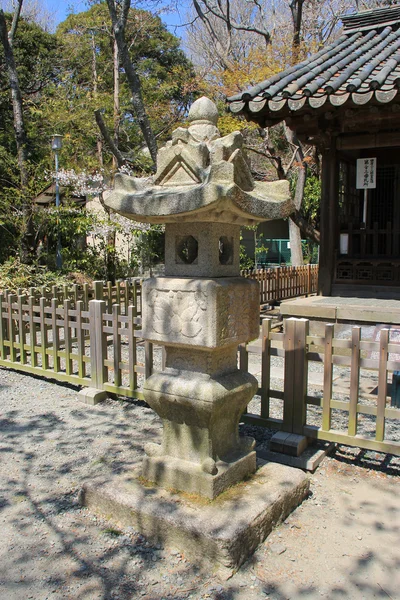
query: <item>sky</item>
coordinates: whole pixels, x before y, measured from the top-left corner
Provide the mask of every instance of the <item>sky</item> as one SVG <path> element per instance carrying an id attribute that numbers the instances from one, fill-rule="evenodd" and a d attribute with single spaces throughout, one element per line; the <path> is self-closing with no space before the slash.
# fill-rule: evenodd
<path id="1" fill-rule="evenodd" d="M 50 14 L 55 27 L 67 17 L 71 12 L 78 13 L 87 10 L 88 4 L 86 0 L 25 0 L 26 3 L 33 2 L 43 6 Z M 173 10 L 166 8 L 170 2 L 160 0 L 160 4 L 162 12 L 160 16 L 164 23 L 166 23 L 170 31 L 181 38 L 179 25 L 184 23 L 186 13 L 190 0 L 180 0 L 175 4 L 179 4 L 179 9 Z M 5 8 L 11 4 L 12 0 L 0 0 L 0 5 Z M 141 4 L 142 8 L 146 8 L 146 4 L 152 5 L 144 0 Z M 132 5 L 135 3 L 132 0 Z"/>

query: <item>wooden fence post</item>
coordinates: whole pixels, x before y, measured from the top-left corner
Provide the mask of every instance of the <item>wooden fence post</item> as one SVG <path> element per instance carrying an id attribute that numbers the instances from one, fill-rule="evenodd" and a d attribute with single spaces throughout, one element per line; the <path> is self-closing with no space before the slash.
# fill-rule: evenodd
<path id="1" fill-rule="evenodd" d="M 105 313 L 106 305 L 105 301 L 101 300 L 91 300 L 89 303 L 89 321 L 90 343 L 91 371 L 92 386 L 99 390 L 103 390 L 103 384 L 107 379 L 107 369 L 104 365 L 104 360 L 107 354 L 107 340 L 106 335 L 103 335 L 103 314 Z"/>
<path id="2" fill-rule="evenodd" d="M 89 325 L 90 347 L 91 383 L 92 388 L 85 388 L 80 391 L 78 395 L 81 401 L 87 404 L 94 405 L 104 400 L 108 397 L 106 391 L 104 391 L 104 384 L 108 382 L 108 370 L 104 362 L 107 357 L 107 334 L 103 332 L 103 314 L 105 313 L 106 303 L 104 300 L 91 300 L 89 303 Z M 103 286 L 102 282 L 94 282 L 95 296 L 103 292 Z"/>
<path id="3" fill-rule="evenodd" d="M 307 354 L 307 339 L 309 323 L 307 319 L 288 318 L 285 323 L 284 350 L 285 355 L 284 360 L 285 365 L 284 380 L 284 405 L 282 430 L 273 436 L 270 447 L 272 451 L 276 451 L 295 456 L 299 456 L 307 446 L 308 442 L 303 432 L 306 421 L 306 415 L 307 375 L 308 371 Z"/>
<path id="4" fill-rule="evenodd" d="M 307 407 L 306 402 L 308 378 L 307 345 L 307 337 L 309 330 L 309 321 L 306 319 L 296 319 L 295 328 L 295 349 L 294 372 L 293 376 L 295 389 L 294 400 L 293 423 L 292 429 L 294 434 L 303 435 L 303 429 L 306 424 L 306 415 Z"/>
<path id="5" fill-rule="evenodd" d="M 264 318 L 262 321 L 262 335 L 261 340 L 262 344 L 261 367 L 261 418 L 269 418 L 270 414 L 269 398 L 270 390 L 270 340 L 269 338 L 271 330 L 271 318 Z"/>
<path id="6" fill-rule="evenodd" d="M 99 301 L 103 301 L 104 287 L 103 281 L 95 281 L 93 283 L 94 299 Z"/>
<path id="7" fill-rule="evenodd" d="M 360 351 L 361 327 L 357 326 L 352 328 L 352 343 L 351 360 L 350 383 L 349 421 L 348 424 L 348 436 L 355 436 L 357 433 L 357 407 L 359 392 L 360 362 Z"/>
<path id="8" fill-rule="evenodd" d="M 331 428 L 331 403 L 332 395 L 333 373 L 333 363 L 332 358 L 333 350 L 334 324 L 327 324 L 325 327 L 325 338 L 324 361 L 323 407 L 322 422 L 322 429 L 328 432 Z"/>

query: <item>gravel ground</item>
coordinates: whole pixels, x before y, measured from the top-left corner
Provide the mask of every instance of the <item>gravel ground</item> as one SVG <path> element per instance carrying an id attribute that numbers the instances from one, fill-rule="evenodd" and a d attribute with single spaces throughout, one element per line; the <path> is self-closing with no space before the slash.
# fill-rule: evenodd
<path id="1" fill-rule="evenodd" d="M 79 389 L 0 368 L 0 525 L 0 600 L 35 599 L 123 600 L 202 599 L 225 600 L 336 598 L 386 598 L 400 600 L 400 521 L 398 496 L 400 471 L 399 458 L 340 446 L 311 479 L 312 495 L 266 541 L 238 573 L 228 580 L 221 580 L 214 571 L 205 572 L 174 548 L 150 545 L 139 533 L 97 517 L 78 505 L 77 496 L 82 483 L 100 474 L 119 473 L 139 468 L 145 442 L 160 439 L 159 418 L 144 403 L 113 400 L 91 407 L 80 403 L 76 397 Z M 271 432 L 252 427 L 242 428 L 255 436 L 259 446 L 264 446 Z"/>

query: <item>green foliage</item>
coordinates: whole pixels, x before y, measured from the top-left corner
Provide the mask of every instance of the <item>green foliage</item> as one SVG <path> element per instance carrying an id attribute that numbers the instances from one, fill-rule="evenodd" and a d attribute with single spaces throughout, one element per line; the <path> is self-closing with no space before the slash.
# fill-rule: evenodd
<path id="1" fill-rule="evenodd" d="M 21 289 L 23 293 L 26 293 L 30 287 L 34 287 L 56 285 L 71 283 L 66 275 L 50 271 L 46 267 L 36 264 L 32 265 L 28 265 L 21 263 L 19 257 L 11 257 L 0 265 L 0 292 L 7 288 L 12 293 L 17 293 L 18 289 Z"/>
<path id="2" fill-rule="evenodd" d="M 136 239 L 135 249 L 133 256 L 136 262 L 136 268 L 138 268 L 140 263 L 142 271 L 152 270 L 156 264 L 164 261 L 164 227 L 160 225 L 152 225 L 149 229 L 141 232 Z"/>
<path id="3" fill-rule="evenodd" d="M 306 180 L 303 199 L 302 212 L 305 217 L 316 227 L 318 227 L 320 215 L 321 186 L 321 180 L 315 175 L 309 175 Z"/>
<path id="4" fill-rule="evenodd" d="M 112 135 L 114 129 L 113 78 L 113 43 L 109 13 L 105 2 L 98 2 L 84 12 L 69 16 L 58 28 L 56 34 L 48 34 L 37 25 L 20 19 L 15 38 L 15 55 L 23 98 L 25 127 L 27 131 L 29 151 L 28 162 L 29 184 L 22 192 L 17 160 L 12 108 L 9 99 L 9 84 L 2 48 L 0 54 L 0 263 L 17 254 L 23 232 L 22 206 L 30 201 L 35 229 L 35 242 L 41 267 L 32 270 L 41 273 L 45 267 L 54 270 L 57 236 L 61 238 L 64 271 L 83 271 L 96 278 L 107 278 L 111 270 L 115 277 L 128 276 L 161 260 L 163 233 L 155 227 L 147 231 L 124 228 L 107 216 L 94 216 L 69 204 L 59 208 L 37 209 L 32 200 L 48 185 L 54 166 L 54 156 L 50 148 L 50 138 L 56 132 L 63 135 L 63 147 L 59 154 L 60 168 L 94 173 L 102 166 L 106 177 L 111 171 L 111 153 L 102 141 L 94 116 L 94 109 L 102 109 L 104 120 Z M 147 11 L 132 9 L 129 14 L 126 32 L 132 60 L 141 79 L 145 104 L 154 130 L 161 144 L 185 114 L 197 90 L 197 81 L 191 64 L 179 47 L 179 40 L 168 31 L 159 18 Z M 145 174 L 152 170 L 152 163 L 143 146 L 143 138 L 130 99 L 131 94 L 126 81 L 124 70 L 119 67 L 120 85 L 119 149 L 131 157 L 136 173 Z M 131 250 L 129 261 L 116 251 L 113 241 L 116 235 L 127 238 Z M 83 239 L 92 234 L 93 244 L 84 248 Z M 7 22 L 11 23 L 11 15 L 7 15 Z"/>
<path id="5" fill-rule="evenodd" d="M 34 162 L 48 152 L 48 138 L 42 136 L 47 130 L 46 123 L 41 120 L 42 113 L 41 102 L 43 92 L 50 83 L 57 80 L 59 72 L 59 55 L 58 46 L 54 35 L 46 32 L 37 24 L 20 19 L 14 42 L 14 52 L 21 92 L 25 101 L 24 114 L 30 140 L 28 148 L 31 158 Z M 5 64 L 3 45 L 0 46 L 0 146 L 15 155 L 16 149 L 13 127 L 13 117 L 12 106 L 10 102 L 8 74 Z M 6 22 L 10 27 L 12 15 L 6 14 Z M 2 168 L 0 163 L 0 186 Z"/>
<path id="6" fill-rule="evenodd" d="M 47 110 L 48 118 L 58 120 L 56 128 L 66 134 L 64 151 L 61 157 L 63 166 L 72 167 L 84 164 L 89 167 L 98 165 L 97 145 L 99 134 L 93 114 L 94 109 L 103 109 L 103 118 L 110 131 L 114 131 L 113 98 L 113 43 L 111 23 L 106 2 L 101 2 L 90 7 L 87 11 L 69 16 L 57 29 L 57 38 L 62 52 L 63 68 L 62 78 L 52 92 Z M 179 46 L 179 40 L 168 31 L 159 18 L 147 11 L 132 9 L 129 14 L 126 30 L 126 37 L 133 63 L 140 78 L 145 105 L 154 131 L 161 141 L 167 138 L 172 127 L 186 110 L 196 88 L 196 79 L 191 65 Z M 120 98 L 119 150 L 132 155 L 135 166 L 142 170 L 151 168 L 150 162 L 137 155 L 143 144 L 143 138 L 131 105 L 131 93 L 127 84 L 124 71 L 120 69 Z M 110 164 L 111 156 L 107 147 L 102 147 L 104 164 Z"/>
<path id="7" fill-rule="evenodd" d="M 254 259 L 247 254 L 245 244 L 240 243 L 239 251 L 240 265 L 240 269 L 248 270 L 255 268 L 255 263 Z M 256 231 L 257 226 L 247 226 L 243 229 L 249 230 Z M 244 239 L 241 231 L 240 236 L 240 242 Z"/>

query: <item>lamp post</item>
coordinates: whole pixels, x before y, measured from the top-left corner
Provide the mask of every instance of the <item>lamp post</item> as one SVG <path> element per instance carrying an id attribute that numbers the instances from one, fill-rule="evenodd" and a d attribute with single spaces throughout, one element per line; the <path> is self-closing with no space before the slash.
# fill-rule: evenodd
<path id="1" fill-rule="evenodd" d="M 62 146 L 62 135 L 58 134 L 54 134 L 52 138 L 52 149 L 55 154 L 55 181 L 56 203 L 56 207 L 57 209 L 60 205 L 59 182 L 58 177 L 58 153 Z M 57 235 L 56 261 L 56 269 L 61 269 L 62 265 L 61 246 L 61 242 L 59 228 L 57 227 L 58 230 Z"/>

